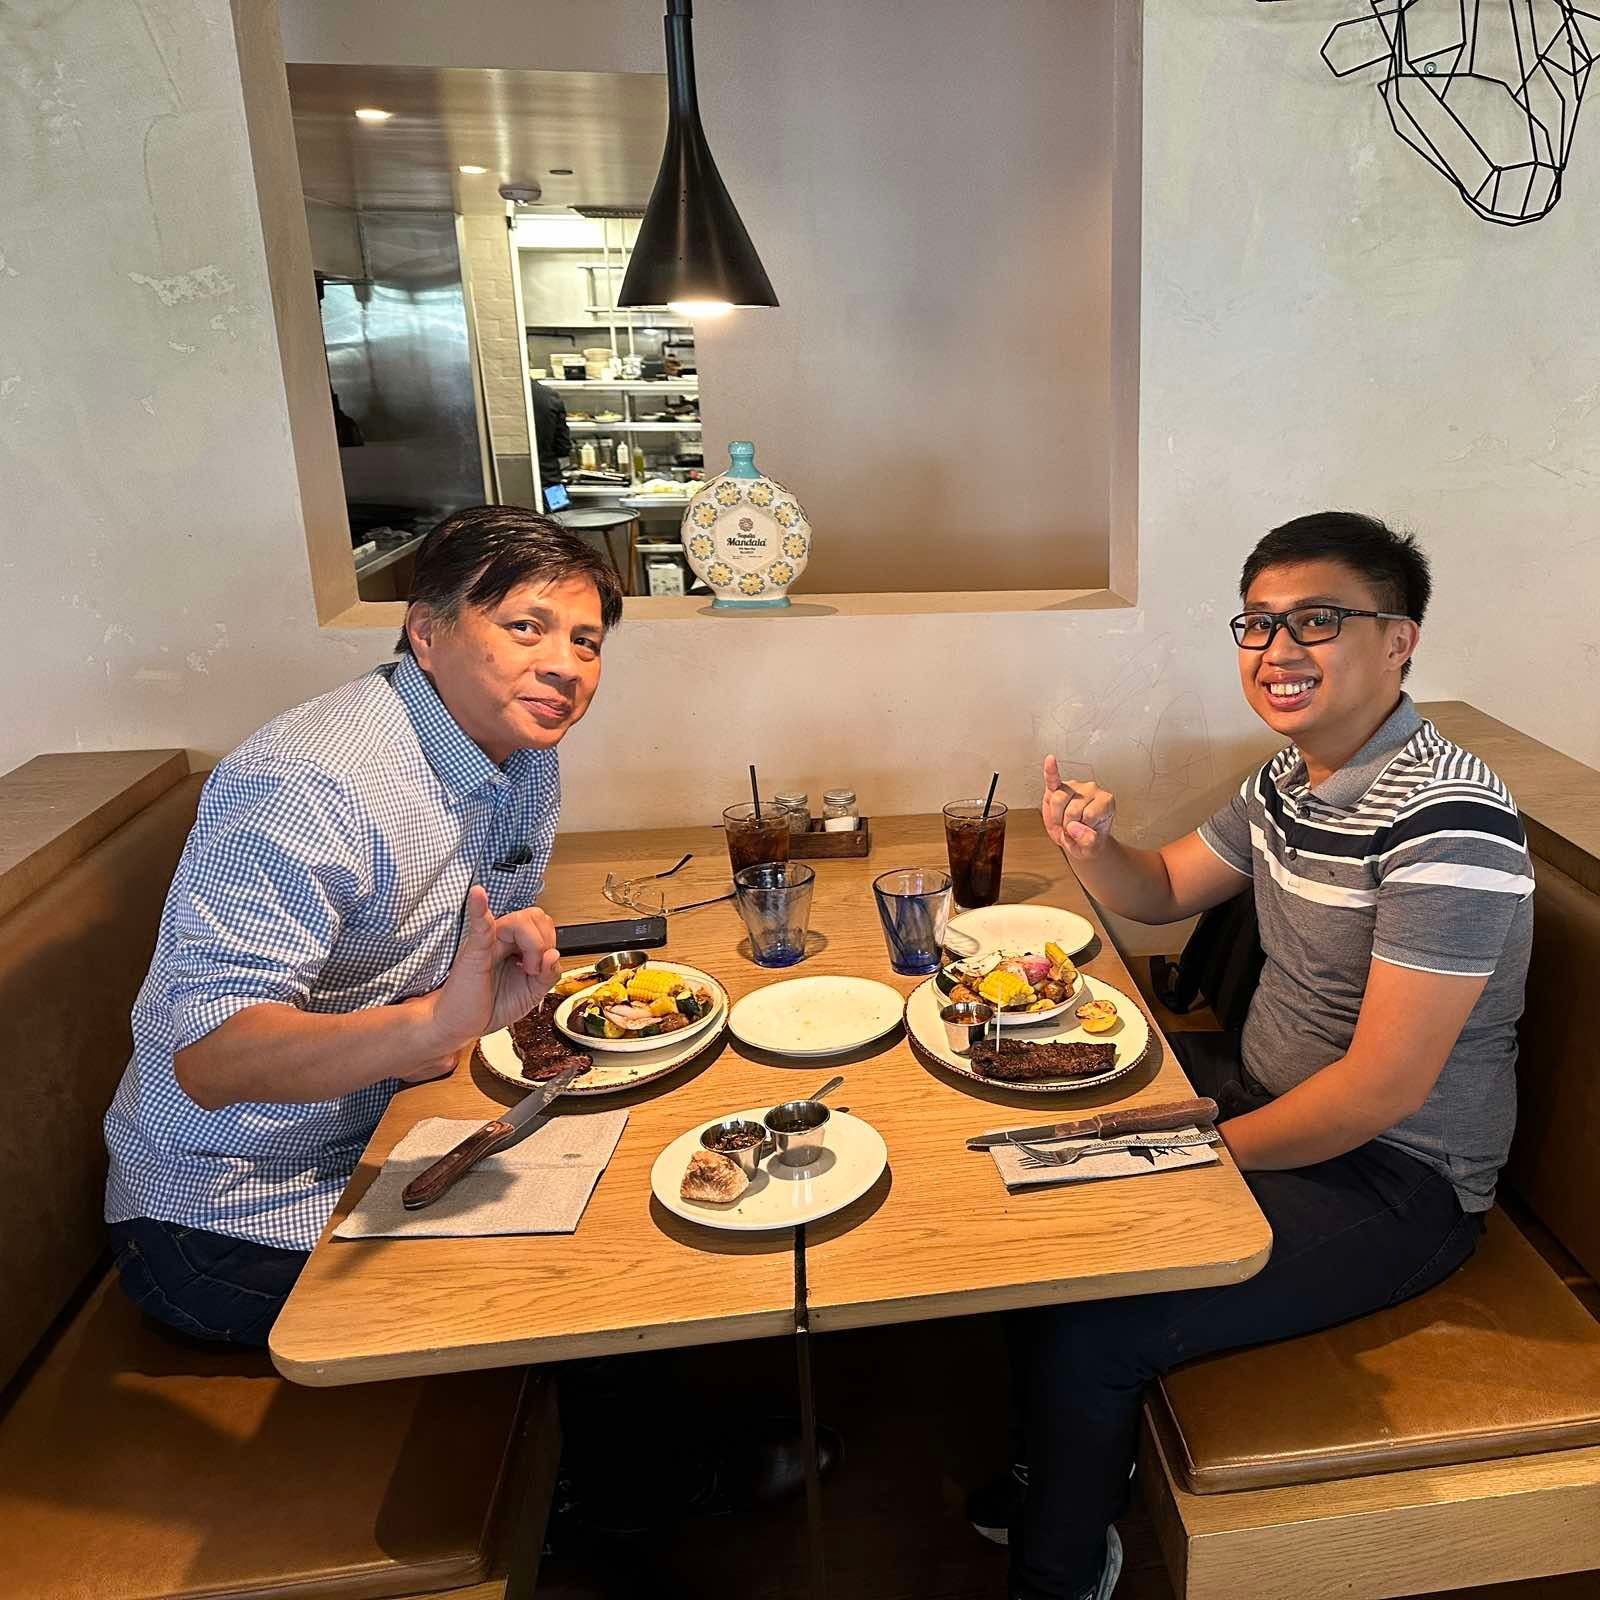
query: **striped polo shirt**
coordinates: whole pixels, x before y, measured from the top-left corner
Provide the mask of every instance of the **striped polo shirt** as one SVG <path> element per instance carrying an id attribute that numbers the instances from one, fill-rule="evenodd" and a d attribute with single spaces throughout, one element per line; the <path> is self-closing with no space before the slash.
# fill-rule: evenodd
<path id="1" fill-rule="evenodd" d="M 1402 695 L 1394 711 L 1350 761 L 1313 789 L 1298 748 L 1289 746 L 1247 778 L 1231 801 L 1199 829 L 1201 839 L 1232 869 L 1252 878 L 1266 964 L 1245 1025 L 1241 1052 L 1248 1071 L 1271 1093 L 1282 1094 L 1346 1053 L 1353 1037 L 1372 960 L 1432 972 L 1489 979 L 1423 1107 L 1380 1137 L 1447 1176 L 1466 1211 L 1489 1209 L 1514 1130 L 1516 1036 L 1532 939 L 1532 867 L 1518 810 L 1504 783 L 1480 759 L 1448 740 Z"/>

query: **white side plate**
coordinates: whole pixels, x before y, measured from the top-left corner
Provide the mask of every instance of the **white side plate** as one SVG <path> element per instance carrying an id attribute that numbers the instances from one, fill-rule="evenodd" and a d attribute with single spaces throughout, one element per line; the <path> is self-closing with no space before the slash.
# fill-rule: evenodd
<path id="1" fill-rule="evenodd" d="M 829 1119 L 823 1157 L 812 1169 L 785 1168 L 770 1155 L 762 1161 L 758 1174 L 738 1200 L 727 1205 L 684 1200 L 679 1192 L 682 1179 L 704 1129 L 723 1119 L 718 1117 L 700 1124 L 674 1139 L 657 1157 L 651 1172 L 651 1191 L 666 1210 L 688 1221 L 724 1231 L 751 1232 L 791 1227 L 824 1218 L 852 1203 L 871 1188 L 887 1165 L 887 1148 L 880 1134 L 866 1122 L 847 1113 L 835 1110 Z M 770 1106 L 730 1112 L 728 1116 L 760 1121 Z"/>
<path id="2" fill-rule="evenodd" d="M 835 976 L 816 976 L 779 981 L 745 995 L 731 1010 L 728 1025 L 734 1037 L 753 1048 L 794 1057 L 828 1056 L 858 1048 L 881 1037 L 900 1023 L 904 1002 L 899 992 L 885 984 L 872 980 Z"/>
<path id="3" fill-rule="evenodd" d="M 1086 918 L 1061 908 L 1033 904 L 994 905 L 963 912 L 949 919 L 945 945 L 955 959 L 963 959 L 981 952 L 1004 948 L 1032 950 L 1042 953 L 1047 942 L 1057 943 L 1073 958 L 1095 940 L 1095 930 Z"/>

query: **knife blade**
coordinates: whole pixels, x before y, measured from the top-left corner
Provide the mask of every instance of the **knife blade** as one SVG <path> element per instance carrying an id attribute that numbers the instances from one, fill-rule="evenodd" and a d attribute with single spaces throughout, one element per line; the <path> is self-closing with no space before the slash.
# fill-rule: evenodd
<path id="1" fill-rule="evenodd" d="M 1216 1121 L 1218 1110 L 1216 1102 L 1206 1097 L 1098 1114 L 1069 1122 L 987 1132 L 967 1139 L 967 1149 L 986 1150 L 998 1144 L 1026 1141 L 1032 1142 L 1079 1137 L 1104 1137 L 1115 1134 L 1155 1131 L 1197 1123 L 1210 1125 Z"/>
<path id="2" fill-rule="evenodd" d="M 586 1063 L 575 1063 L 536 1088 L 519 1102 L 469 1135 L 410 1182 L 401 1193 L 405 1209 L 419 1209 L 437 1201 L 474 1166 L 541 1112 L 568 1087 L 585 1067 Z"/>

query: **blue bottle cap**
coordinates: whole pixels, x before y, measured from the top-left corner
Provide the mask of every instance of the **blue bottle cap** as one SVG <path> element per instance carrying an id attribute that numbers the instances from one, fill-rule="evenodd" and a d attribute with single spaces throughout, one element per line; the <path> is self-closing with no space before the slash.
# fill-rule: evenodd
<path id="1" fill-rule="evenodd" d="M 738 479 L 754 479 L 761 476 L 754 463 L 755 445 L 748 441 L 737 441 L 729 444 L 730 467 L 727 476 Z"/>

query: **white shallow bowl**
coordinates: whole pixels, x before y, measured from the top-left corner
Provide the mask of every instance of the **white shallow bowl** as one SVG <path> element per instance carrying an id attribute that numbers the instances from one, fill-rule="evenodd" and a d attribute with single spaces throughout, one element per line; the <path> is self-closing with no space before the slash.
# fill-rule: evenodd
<path id="1" fill-rule="evenodd" d="M 658 1035 L 640 1039 L 600 1040 L 570 1026 L 569 1019 L 574 1008 L 583 1001 L 597 984 L 565 998 L 556 1009 L 554 1020 L 559 1032 L 588 1052 L 598 1054 L 641 1054 L 658 1049 L 668 1042 L 690 1039 L 712 1025 L 727 1007 L 729 998 L 721 985 L 707 974 L 690 966 L 651 960 L 646 968 L 679 976 L 692 988 L 706 988 L 712 995 L 712 1005 L 709 1011 L 686 1028 L 665 1036 Z"/>

